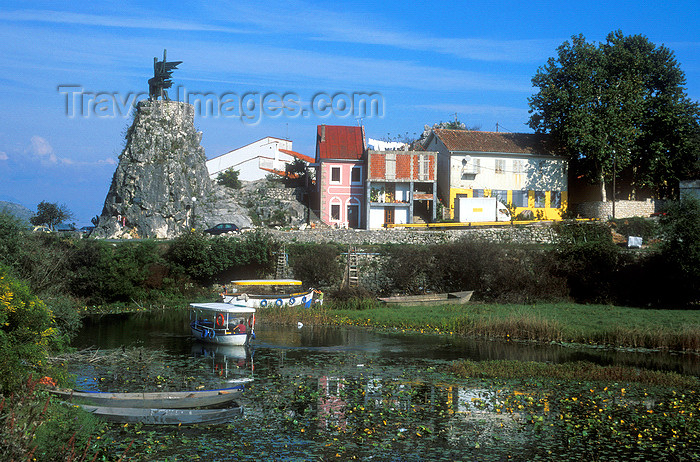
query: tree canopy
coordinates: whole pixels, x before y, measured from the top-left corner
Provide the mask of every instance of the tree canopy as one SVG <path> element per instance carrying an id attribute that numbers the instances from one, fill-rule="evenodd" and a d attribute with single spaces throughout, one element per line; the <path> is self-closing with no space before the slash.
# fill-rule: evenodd
<path id="1" fill-rule="evenodd" d="M 574 36 L 557 48 L 557 58 L 552 57 L 537 72 L 531 83 L 540 90 L 529 99 L 530 113 L 529 126 L 538 132 L 550 134 L 569 157 L 573 171 L 588 178 L 591 183 L 600 183 L 602 199 L 606 201 L 605 184 L 615 176 L 629 181 L 634 188 L 650 188 L 663 197 L 677 193 L 678 180 L 697 174 L 700 143 L 700 109 L 697 103 L 690 100 L 685 93 L 685 76 L 672 51 L 664 46 L 657 46 L 641 35 L 626 36 L 619 30 L 608 35 L 605 43 L 588 43 L 583 35 Z"/>
<path id="2" fill-rule="evenodd" d="M 231 167 L 224 171 L 219 173 L 217 177 L 217 184 L 225 186 L 234 189 L 239 189 L 243 186 L 239 178 L 239 171 Z"/>
<path id="3" fill-rule="evenodd" d="M 59 205 L 55 203 L 50 203 L 42 200 L 37 206 L 37 212 L 35 216 L 30 219 L 31 224 L 36 226 L 41 225 L 46 225 L 49 229 L 54 230 L 55 226 L 66 220 L 73 218 L 72 212 L 63 204 Z"/>

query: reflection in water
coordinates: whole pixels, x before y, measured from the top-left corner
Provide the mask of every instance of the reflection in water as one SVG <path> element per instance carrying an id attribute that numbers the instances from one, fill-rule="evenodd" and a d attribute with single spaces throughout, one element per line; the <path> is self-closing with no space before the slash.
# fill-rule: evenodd
<path id="1" fill-rule="evenodd" d="M 189 360 L 193 367 L 189 372 L 203 382 L 225 386 L 226 381 L 245 375 L 255 378 L 244 394 L 245 420 L 233 423 L 235 431 L 224 428 L 191 429 L 197 435 L 198 449 L 206 460 L 221 460 L 222 453 L 233 453 L 242 447 L 266 460 L 347 460 L 355 456 L 363 459 L 408 461 L 429 460 L 528 460 L 536 456 L 547 459 L 552 449 L 566 455 L 568 450 L 552 433 L 545 438 L 537 424 L 555 412 L 543 390 L 519 389 L 502 383 L 465 381 L 440 373 L 443 366 L 456 359 L 486 360 L 507 359 L 561 363 L 584 360 L 602 364 L 618 364 L 699 375 L 698 356 L 631 352 L 455 338 L 426 335 L 366 331 L 361 329 L 306 326 L 300 329 L 258 324 L 257 338 L 249 348 L 200 344 L 190 338 L 186 311 L 125 316 L 106 316 L 87 324 L 73 345 L 79 348 L 94 346 L 101 349 L 137 346 L 164 352 L 185 369 Z M 193 448 L 170 441 L 168 460 L 187 460 Z M 206 448 L 217 448 L 217 452 L 208 453 Z"/>
<path id="2" fill-rule="evenodd" d="M 254 371 L 253 353 L 253 349 L 244 345 L 222 345 L 203 343 L 194 340 L 191 349 L 193 356 L 197 358 L 205 358 L 210 360 L 211 368 L 211 372 L 223 381 L 230 382 L 236 381 L 243 375 L 252 375 Z"/>

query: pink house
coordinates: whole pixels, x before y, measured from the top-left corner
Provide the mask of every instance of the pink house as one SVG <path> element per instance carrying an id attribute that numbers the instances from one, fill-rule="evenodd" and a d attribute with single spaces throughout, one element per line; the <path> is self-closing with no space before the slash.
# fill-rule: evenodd
<path id="1" fill-rule="evenodd" d="M 364 208 L 365 186 L 366 175 L 364 158 L 365 150 L 364 127 L 320 125 L 317 128 L 316 161 L 318 165 L 317 178 L 317 186 L 319 194 L 319 217 L 322 222 L 335 227 L 360 228 L 364 227 L 363 218 L 365 214 Z"/>

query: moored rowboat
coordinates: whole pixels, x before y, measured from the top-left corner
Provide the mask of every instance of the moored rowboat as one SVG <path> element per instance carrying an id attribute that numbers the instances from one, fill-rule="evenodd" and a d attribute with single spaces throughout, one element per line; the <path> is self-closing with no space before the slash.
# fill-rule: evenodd
<path id="1" fill-rule="evenodd" d="M 109 422 L 122 423 L 136 423 L 162 425 L 213 424 L 225 423 L 242 414 L 243 410 L 241 406 L 237 406 L 223 409 L 150 409 L 123 407 L 111 407 L 84 405 L 79 405 L 85 410 Z"/>
<path id="2" fill-rule="evenodd" d="M 463 304 L 469 302 L 474 291 L 462 291 L 460 292 L 440 293 L 419 295 L 383 297 L 377 298 L 381 301 L 388 304 L 409 305 L 433 305 L 456 304 Z"/>
<path id="3" fill-rule="evenodd" d="M 190 408 L 220 406 L 228 403 L 240 397 L 244 389 L 244 383 L 251 381 L 253 379 L 240 379 L 240 384 L 224 389 L 174 392 L 144 392 L 118 393 L 65 390 L 49 390 L 52 394 L 56 395 L 67 401 L 74 401 L 102 407 L 113 407 L 136 408 L 140 409 L 155 408 L 185 409 Z"/>

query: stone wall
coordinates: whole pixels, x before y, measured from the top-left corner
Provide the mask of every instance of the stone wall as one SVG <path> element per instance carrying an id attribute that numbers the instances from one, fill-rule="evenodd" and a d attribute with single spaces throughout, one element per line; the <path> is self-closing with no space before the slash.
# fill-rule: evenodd
<path id="1" fill-rule="evenodd" d="M 623 200 L 615 202 L 615 218 L 642 217 L 648 217 L 659 209 L 660 202 L 652 199 L 648 199 L 644 201 L 635 201 Z M 589 218 L 607 219 L 613 216 L 612 205 L 612 201 L 604 202 L 596 201 L 598 202 L 589 202 L 578 204 L 575 211 L 582 217 Z"/>
<path id="2" fill-rule="evenodd" d="M 544 225 L 534 225 L 522 227 L 480 228 L 452 230 L 389 229 L 382 230 L 336 229 L 312 229 L 285 231 L 266 230 L 273 238 L 281 242 L 320 243 L 337 243 L 351 245 L 408 244 L 431 244 L 455 241 L 466 237 L 500 243 L 539 244 L 557 243 L 558 236 L 550 226 Z"/>

